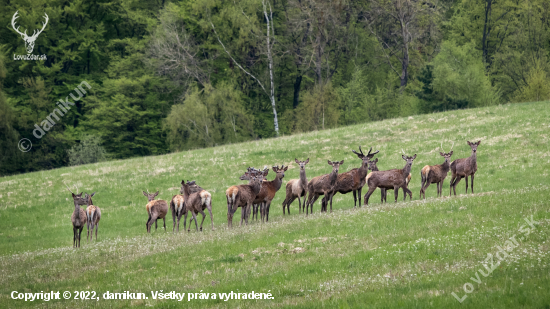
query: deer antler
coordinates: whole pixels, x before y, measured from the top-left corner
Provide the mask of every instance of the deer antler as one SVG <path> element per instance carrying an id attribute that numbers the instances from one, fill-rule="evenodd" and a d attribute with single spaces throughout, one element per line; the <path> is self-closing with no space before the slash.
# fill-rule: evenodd
<path id="1" fill-rule="evenodd" d="M 359 153 L 354 150 L 351 151 L 359 157 L 359 158 L 363 158 L 365 156 L 361 149 L 361 146 L 359 146 L 360 153 Z"/>
<path id="2" fill-rule="evenodd" d="M 371 153 L 372 149 L 372 148 L 371 146 L 367 155 L 367 156 L 371 158 L 376 154 L 380 151 L 378 150 L 373 153 Z"/>
<path id="3" fill-rule="evenodd" d="M 452 143 L 451 152 L 453 150 L 454 144 L 454 140 Z"/>
<path id="4" fill-rule="evenodd" d="M 45 29 L 45 28 L 49 20 L 49 18 L 47 14 L 45 12 L 45 23 L 44 21 L 43 26 L 41 30 L 40 30 L 36 33 L 34 33 L 38 30 L 34 30 L 33 32 L 33 35 L 30 37 L 35 38 Z"/>
<path id="5" fill-rule="evenodd" d="M 19 29 L 19 25 L 17 28 L 15 23 L 16 19 L 20 17 L 21 16 L 17 16 L 18 12 L 19 11 L 16 11 L 12 18 L 12 19 L 11 23 L 14 30 L 22 36 L 27 37 L 26 31 L 25 29 L 25 33 L 23 33 L 18 30 Z"/>
<path id="6" fill-rule="evenodd" d="M 73 194 L 74 194 L 64 182 L 63 183 L 67 188 L 69 191 L 70 192 Z"/>

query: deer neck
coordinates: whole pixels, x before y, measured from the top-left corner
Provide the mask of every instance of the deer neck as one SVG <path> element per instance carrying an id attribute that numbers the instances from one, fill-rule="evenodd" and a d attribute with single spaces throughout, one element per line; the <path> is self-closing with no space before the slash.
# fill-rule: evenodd
<path id="1" fill-rule="evenodd" d="M 80 220 L 80 203 L 79 205 L 76 201 L 74 202 L 75 208 L 75 218 L 76 220 Z"/>
<path id="2" fill-rule="evenodd" d="M 476 163 L 477 157 L 477 152 L 473 152 L 472 150 L 472 153 L 470 157 L 471 162 L 474 164 Z"/>
<path id="3" fill-rule="evenodd" d="M 305 169 L 301 170 L 300 171 L 300 181 L 303 186 L 307 185 L 307 181 Z"/>
<path id="4" fill-rule="evenodd" d="M 402 170 L 402 173 L 403 177 L 407 177 L 410 174 L 411 166 L 407 164 L 406 165 Z"/>
<path id="5" fill-rule="evenodd" d="M 275 179 L 271 182 L 274 186 L 277 191 L 279 190 L 282 184 L 282 178 L 277 174 Z"/>
<path id="6" fill-rule="evenodd" d="M 185 201 L 187 201 L 188 198 L 190 194 L 190 190 L 188 186 L 184 186 L 183 196 Z"/>
<path id="7" fill-rule="evenodd" d="M 360 178 L 364 178 L 368 173 L 368 163 L 363 163 L 361 167 L 359 168 Z"/>
<path id="8" fill-rule="evenodd" d="M 446 175 L 450 169 L 450 164 L 446 159 L 442 165 L 441 163 L 442 169 L 442 170 Z"/>
<path id="9" fill-rule="evenodd" d="M 333 171 L 329 176 L 329 181 L 331 186 L 333 186 L 336 182 L 338 174 L 338 172 L 337 171 Z"/>

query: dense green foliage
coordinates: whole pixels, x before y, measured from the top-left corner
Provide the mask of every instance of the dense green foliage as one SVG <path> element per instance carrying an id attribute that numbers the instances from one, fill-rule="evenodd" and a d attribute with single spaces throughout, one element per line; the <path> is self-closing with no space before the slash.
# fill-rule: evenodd
<path id="1" fill-rule="evenodd" d="M 550 206 L 548 125 L 550 117 L 549 101 L 485 107 L 392 119 L 281 137 L 168 154 L 97 163 L 4 177 L 0 180 L 0 308 L 143 308 L 383 308 L 546 308 L 550 301 Z M 396 204 L 391 190 L 385 204 L 380 204 L 380 189 L 375 191 L 367 206 L 353 208 L 353 193 L 334 195 L 333 213 L 320 213 L 320 198 L 308 216 L 298 213 L 298 200 L 290 205 L 290 215 L 281 213 L 286 183 L 299 177 L 300 169 L 294 161 L 309 158 L 305 173 L 308 179 L 330 172 L 327 160 L 345 160 L 339 171 L 360 167 L 362 161 L 352 153 L 361 144 L 363 151 L 373 146 L 380 170 L 403 167 L 402 150 L 409 155 L 418 154 L 411 168 L 413 200 L 404 202 L 401 189 Z M 150 235 L 146 234 L 146 200 L 141 191 L 159 191 L 158 199 L 168 200 L 179 191 L 182 178 L 194 180 L 212 194 L 214 232 L 210 228 L 210 219 L 207 212 L 202 232 L 184 232 L 182 219 L 179 233 L 172 233 L 172 215 L 167 215 L 167 233 L 162 228 L 162 219 Z M 232 229 L 227 229 L 227 207 L 225 191 L 229 186 L 244 183 L 238 179 L 248 166 L 282 165 L 289 167 L 271 205 L 268 223 L 255 222 L 239 227 L 240 209 L 235 215 Z M 437 198 L 435 183 L 428 188 L 425 200 L 419 200 L 420 172 L 423 166 L 443 163 L 440 146 L 446 153 L 454 143 L 452 160 L 471 155 L 467 140 L 482 140 L 477 152 L 478 171 L 475 176 L 475 194 L 464 194 L 464 179 L 457 186 L 457 196 L 449 197 L 450 172 L 443 185 L 443 198 Z M 86 242 L 86 228 L 80 249 L 72 249 L 73 232 L 70 217 L 74 209 L 73 201 L 63 182 L 89 193 L 96 192 L 93 202 L 102 212 L 97 242 Z M 272 292 L 273 300 L 188 300 L 153 300 L 151 290 L 182 293 Z M 146 293 L 147 300 L 75 300 L 74 291 Z M 11 299 L 11 292 L 70 291 L 73 296 L 70 300 L 28 301 Z M 464 297 L 464 283 L 472 283 L 473 290 L 461 304 L 451 294 Z M 529 235 L 519 231 L 529 227 L 524 219 L 538 221 Z M 482 275 L 492 264 L 486 258 L 492 253 L 496 267 L 490 275 Z M 511 249 L 505 241 L 514 236 L 519 246 Z M 500 248 L 506 248 L 509 256 L 494 257 Z M 267 180 L 275 179 L 271 170 Z"/>
<path id="2" fill-rule="evenodd" d="M 69 164 L 68 150 L 81 142 L 80 137 L 87 135 L 99 136 L 109 159 L 152 155 L 274 136 L 274 106 L 281 134 L 289 134 L 416 114 L 513 102 L 543 100 L 550 97 L 550 89 L 546 80 L 550 73 L 550 4 L 544 0 L 444 0 L 437 2 L 369 0 L 361 1 L 260 0 L 230 1 L 185 0 L 177 1 L 137 1 L 133 0 L 16 2 L 0 0 L 0 31 L 0 175 L 61 167 Z M 55 103 L 69 96 L 83 80 L 93 87 L 40 139 L 33 137 L 33 130 L 57 108 Z M 16 60 L 16 56 L 27 54 L 24 42 L 11 26 L 12 17 L 17 10 L 19 17 L 16 21 L 19 31 L 41 29 L 45 13 L 50 17 L 46 28 L 36 39 L 33 55 L 46 55 L 47 60 Z M 33 144 L 31 151 L 22 154 L 16 144 L 22 138 L 29 138 Z"/>

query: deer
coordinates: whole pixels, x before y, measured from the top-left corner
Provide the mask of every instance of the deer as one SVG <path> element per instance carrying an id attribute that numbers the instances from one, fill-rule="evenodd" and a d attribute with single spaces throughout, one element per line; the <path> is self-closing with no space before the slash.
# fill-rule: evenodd
<path id="1" fill-rule="evenodd" d="M 442 189 L 443 183 L 450 169 L 450 162 L 453 152 L 452 150 L 448 153 L 439 152 L 440 156 L 444 156 L 444 162 L 441 164 L 432 166 L 428 165 L 424 166 L 421 171 L 421 182 L 420 197 L 426 199 L 425 194 L 426 190 L 430 184 L 435 183 L 437 186 L 437 195 L 438 197 L 442 196 Z"/>
<path id="2" fill-rule="evenodd" d="M 163 219 L 164 227 L 166 233 L 166 225 L 165 221 L 166 219 L 166 215 L 168 211 L 168 203 L 163 200 L 155 200 L 155 198 L 159 193 L 159 191 L 153 194 L 150 194 L 144 190 L 142 194 L 148 198 L 148 202 L 146 206 L 147 211 L 149 216 L 148 215 L 148 220 L 146 224 L 147 233 L 150 233 L 153 222 L 155 223 L 155 230 L 157 230 L 157 219 Z"/>
<path id="3" fill-rule="evenodd" d="M 16 27 L 16 19 L 20 17 L 18 15 L 17 17 L 18 11 L 16 11 L 12 18 L 12 19 L 11 23 L 14 30 L 21 36 L 25 43 L 25 47 L 27 51 L 28 54 L 32 53 L 32 52 L 34 48 L 35 42 L 38 36 L 45 28 L 49 20 L 49 16 L 45 13 L 45 21 L 43 24 L 42 29 L 37 32 L 37 30 L 34 30 L 32 35 L 30 36 L 27 35 L 27 30 L 23 33 L 19 31 L 19 26 Z"/>
<path id="4" fill-rule="evenodd" d="M 379 169 L 377 167 L 378 157 L 377 159 L 370 161 L 369 162 L 369 170 L 374 171 L 379 171 Z M 387 202 L 386 201 L 387 193 L 387 189 L 383 188 L 379 188 L 381 189 L 381 203 Z M 410 172 L 406 179 L 406 185 L 408 189 L 408 186 L 412 177 L 411 173 Z M 370 177 L 370 173 L 366 176 L 365 181 L 367 182 Z"/>
<path id="5" fill-rule="evenodd" d="M 211 229 L 214 230 L 213 223 L 212 209 L 211 202 L 211 194 L 199 186 L 197 185 L 195 181 L 188 181 L 186 184 L 182 179 L 181 186 L 182 184 L 181 191 L 183 195 L 185 201 L 184 222 L 184 231 L 186 227 L 186 221 L 188 212 L 191 212 L 192 218 L 190 221 L 190 224 L 188 232 L 190 231 L 191 225 L 192 220 L 195 220 L 197 232 L 199 231 L 198 226 L 197 218 L 196 217 L 197 213 L 202 214 L 202 219 L 200 227 L 200 231 L 202 232 L 202 226 L 206 216 L 203 209 L 208 209 L 211 219 Z"/>
<path id="6" fill-rule="evenodd" d="M 238 192 L 238 185 L 237 185 L 229 187 L 226 191 L 226 196 L 228 208 L 228 213 L 231 208 L 236 196 Z M 261 172 L 250 166 L 243 175 L 241 175 L 239 179 L 242 180 L 250 180 L 251 178 L 251 174 L 255 174 Z M 265 173 L 264 180 L 267 175 L 269 170 L 265 169 L 264 170 L 264 175 Z"/>
<path id="7" fill-rule="evenodd" d="M 180 220 L 182 215 L 187 215 L 187 211 L 185 207 L 184 191 L 183 184 L 180 190 L 180 194 L 174 195 L 170 203 L 170 209 L 172 213 L 173 223 L 173 232 L 176 231 L 176 218 L 177 220 L 177 232 L 179 232 L 179 226 Z M 192 194 L 198 192 L 201 197 L 202 206 L 202 210 L 208 208 L 211 216 L 212 221 L 211 204 L 212 198 L 210 193 L 194 183 L 190 187 L 190 193 Z M 202 223 L 200 229 L 202 232 Z M 185 227 L 185 221 L 184 223 L 184 229 Z M 204 216 L 203 219 L 204 222 Z"/>
<path id="8" fill-rule="evenodd" d="M 93 232 L 95 226 L 95 232 L 96 238 L 96 242 L 97 240 L 98 225 L 101 218 L 101 212 L 100 208 L 94 205 L 91 198 L 95 195 L 95 191 L 91 195 L 85 194 L 85 198 L 87 206 L 86 210 L 87 222 L 87 239 L 93 240 Z"/>
<path id="9" fill-rule="evenodd" d="M 365 205 L 368 205 L 368 201 L 370 196 L 374 191 L 377 187 L 387 189 L 394 189 L 395 202 L 397 202 L 399 188 L 403 188 L 404 198 L 405 201 L 407 193 L 408 193 L 412 201 L 412 193 L 407 187 L 407 179 L 410 174 L 410 172 L 414 159 L 416 159 L 416 154 L 411 157 L 402 154 L 403 161 L 404 159 L 407 163 L 403 169 L 395 169 L 383 171 L 374 171 L 370 173 L 367 182 L 369 189 L 365 196 Z"/>
<path id="10" fill-rule="evenodd" d="M 339 166 L 343 164 L 345 160 L 332 162 L 328 159 L 328 164 L 332 166 L 333 168 L 331 173 L 315 177 L 308 183 L 308 198 L 306 206 L 306 217 L 308 214 L 308 207 L 313 214 L 313 205 L 320 195 L 324 195 L 326 200 L 325 205 L 330 199 L 331 209 L 332 213 L 332 198 L 338 174 Z M 322 211 L 325 206 L 322 205 Z"/>
<path id="11" fill-rule="evenodd" d="M 250 214 L 250 209 L 256 197 L 260 191 L 262 182 L 264 177 L 255 173 L 250 173 L 250 183 L 237 186 L 237 191 L 236 195 L 232 198 L 230 208 L 228 208 L 228 227 L 231 228 L 232 226 L 232 221 L 234 213 L 237 211 L 238 207 L 242 207 L 241 214 L 241 227 L 244 219 L 246 226 L 248 223 L 248 218 L 247 214 Z"/>
<path id="12" fill-rule="evenodd" d="M 278 166 L 273 166 L 272 169 L 276 174 L 275 179 L 271 181 L 262 181 L 261 189 L 259 193 L 254 201 L 255 204 L 258 203 L 260 204 L 260 213 L 262 222 L 268 222 L 269 213 L 270 205 L 275 196 L 276 193 L 280 188 L 282 184 L 282 180 L 284 177 L 284 173 L 289 167 L 282 165 L 280 169 Z"/>
<path id="13" fill-rule="evenodd" d="M 283 215 L 285 215 L 285 206 L 288 211 L 289 216 L 290 212 L 289 206 L 297 197 L 299 202 L 299 213 L 303 212 L 302 211 L 302 203 L 301 198 L 304 197 L 303 210 L 305 210 L 305 199 L 307 191 L 307 187 L 308 183 L 305 170 L 305 166 L 309 163 L 309 158 L 304 161 L 300 161 L 295 158 L 295 162 L 299 165 L 300 169 L 300 179 L 292 179 L 287 182 L 286 187 L 286 195 L 285 199 L 282 204 L 283 210 Z"/>
<path id="14" fill-rule="evenodd" d="M 354 150 L 351 151 L 359 157 L 362 161 L 361 167 L 352 169 L 350 171 L 338 174 L 334 190 L 340 194 L 344 194 L 348 193 L 352 191 L 354 199 L 354 208 L 358 207 L 357 206 L 357 199 L 361 207 L 361 203 L 362 189 L 366 182 L 366 177 L 368 173 L 368 168 L 370 160 L 375 156 L 379 151 L 372 153 L 372 146 L 366 156 L 359 145 L 359 153 Z M 326 206 L 325 199 L 328 197 L 324 196 L 323 203 L 325 206 L 325 212 L 326 210 Z"/>
<path id="15" fill-rule="evenodd" d="M 74 194 L 65 183 L 64 183 L 70 193 L 71 192 L 75 208 L 71 216 L 71 220 L 73 227 L 73 248 L 77 247 L 78 248 L 80 247 L 81 233 L 87 220 L 86 213 L 80 206 L 82 205 L 86 205 L 86 200 L 82 196 L 83 193 L 78 194 Z M 77 190 L 78 193 L 78 188 L 75 186 Z"/>
<path id="16" fill-rule="evenodd" d="M 466 185 L 466 195 L 468 188 L 468 176 L 472 175 L 471 176 L 471 189 L 472 195 L 474 192 L 473 188 L 474 184 L 474 176 L 477 170 L 477 148 L 480 144 L 480 141 L 473 143 L 467 141 L 468 145 L 471 147 L 472 153 L 470 157 L 466 158 L 457 159 L 452 162 L 450 168 L 451 168 L 452 176 L 450 184 L 450 197 L 452 188 L 455 196 L 456 196 L 456 186 L 461 179 L 465 177 Z"/>

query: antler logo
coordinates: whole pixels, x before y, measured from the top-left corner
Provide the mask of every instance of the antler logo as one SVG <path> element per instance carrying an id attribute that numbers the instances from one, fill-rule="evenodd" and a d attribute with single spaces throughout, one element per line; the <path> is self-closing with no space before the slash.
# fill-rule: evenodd
<path id="1" fill-rule="evenodd" d="M 43 25 L 42 29 L 37 32 L 37 30 L 34 30 L 32 35 L 30 36 L 26 35 L 27 30 L 23 33 L 18 30 L 20 26 L 16 27 L 16 19 L 20 17 L 21 16 L 17 16 L 18 12 L 17 10 L 16 12 L 13 16 L 11 23 L 13 28 L 17 33 L 21 35 L 22 39 L 25 41 L 25 45 L 28 54 L 32 53 L 32 52 L 34 48 L 35 41 L 40 33 L 43 31 L 47 24 L 49 19 L 48 15 L 45 12 L 45 21 Z"/>

